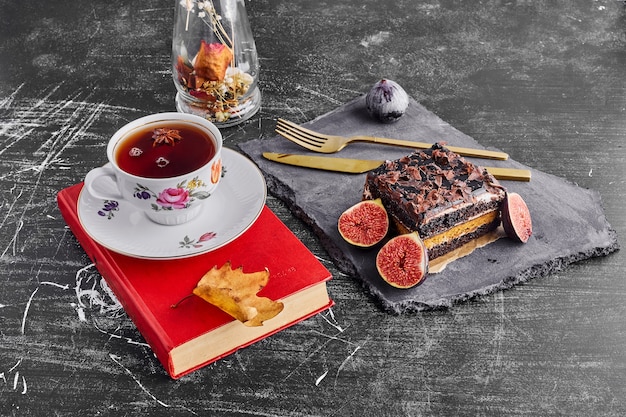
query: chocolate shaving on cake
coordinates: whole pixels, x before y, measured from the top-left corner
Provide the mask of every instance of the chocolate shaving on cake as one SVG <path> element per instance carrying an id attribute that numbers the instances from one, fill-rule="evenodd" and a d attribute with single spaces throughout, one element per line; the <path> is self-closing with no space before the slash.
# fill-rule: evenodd
<path id="1" fill-rule="evenodd" d="M 435 144 L 431 149 L 417 150 L 411 154 L 392 161 L 387 161 L 376 169 L 368 173 L 363 195 L 364 199 L 381 198 L 382 202 L 401 232 L 418 231 L 422 238 L 428 238 L 446 231 L 453 227 L 485 214 L 499 209 L 501 202 L 504 198 L 504 190 L 497 180 L 483 168 L 470 162 L 439 144 Z M 495 220 L 491 219 L 477 234 L 496 228 L 500 220 L 498 215 Z M 458 242 L 476 237 L 468 232 Z M 439 250 L 443 253 L 457 243 L 451 243 L 448 248 Z"/>

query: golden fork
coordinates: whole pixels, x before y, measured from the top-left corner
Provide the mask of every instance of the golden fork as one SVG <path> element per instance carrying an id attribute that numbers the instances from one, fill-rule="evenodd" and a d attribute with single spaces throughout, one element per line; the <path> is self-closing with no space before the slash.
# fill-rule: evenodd
<path id="1" fill-rule="evenodd" d="M 302 127 L 292 122 L 279 118 L 275 131 L 280 135 L 309 150 L 324 153 L 333 153 L 343 149 L 348 143 L 358 141 L 407 147 L 415 149 L 419 148 L 423 149 L 430 148 L 432 144 L 427 143 L 377 137 L 365 136 L 354 136 L 348 137 L 324 134 L 312 131 Z M 507 160 L 508 154 L 501 152 L 451 146 L 446 146 L 446 148 L 461 155 L 488 159 Z"/>

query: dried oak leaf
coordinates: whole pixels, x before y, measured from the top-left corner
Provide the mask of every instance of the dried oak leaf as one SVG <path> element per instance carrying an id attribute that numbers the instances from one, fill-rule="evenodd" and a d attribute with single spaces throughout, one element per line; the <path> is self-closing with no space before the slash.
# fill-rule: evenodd
<path id="1" fill-rule="evenodd" d="M 204 275 L 198 283 L 193 293 L 222 310 L 249 327 L 261 326 L 265 320 L 269 320 L 279 314 L 284 308 L 283 303 L 274 301 L 268 298 L 256 296 L 258 292 L 266 285 L 269 279 L 269 270 L 251 273 L 244 273 L 242 267 L 233 270 L 229 261 L 228 262 L 218 269 L 216 265 Z"/>
<path id="2" fill-rule="evenodd" d="M 226 71 L 232 60 L 232 51 L 227 47 L 220 43 L 207 43 L 202 39 L 200 48 L 194 60 L 193 64 L 196 76 L 201 80 L 201 83 L 205 81 L 222 81 L 225 77 Z"/>

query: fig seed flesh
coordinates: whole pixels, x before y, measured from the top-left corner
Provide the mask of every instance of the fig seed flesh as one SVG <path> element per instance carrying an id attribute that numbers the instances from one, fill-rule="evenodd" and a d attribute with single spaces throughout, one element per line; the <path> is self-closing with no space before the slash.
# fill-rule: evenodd
<path id="1" fill-rule="evenodd" d="M 427 275 L 428 271 L 428 256 L 426 247 L 416 231 L 408 234 L 398 235 L 388 241 L 379 251 L 376 258 L 376 266 L 381 277 L 392 286 L 403 289 L 410 288 L 422 282 Z"/>
<path id="2" fill-rule="evenodd" d="M 389 219 L 386 211 L 380 199 L 374 200 L 364 200 L 354 205 L 343 212 L 338 219 L 338 229 L 341 236 L 349 243 L 356 246 L 365 247 L 370 247 L 380 242 L 387 234 L 389 227 Z"/>
<path id="3" fill-rule="evenodd" d="M 532 224 L 530 212 L 523 198 L 518 193 L 507 193 L 507 194 L 502 207 L 502 224 L 506 234 L 510 238 L 519 242 L 526 243 L 532 234 Z"/>

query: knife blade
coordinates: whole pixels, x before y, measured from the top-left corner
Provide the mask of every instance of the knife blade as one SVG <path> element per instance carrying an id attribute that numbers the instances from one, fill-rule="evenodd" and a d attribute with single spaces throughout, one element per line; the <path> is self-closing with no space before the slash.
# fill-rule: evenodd
<path id="1" fill-rule="evenodd" d="M 372 160 L 345 158 L 292 154 L 277 153 L 271 152 L 263 152 L 263 157 L 269 160 L 285 164 L 316 169 L 348 173 L 364 173 L 376 168 L 385 162 L 384 160 Z M 523 169 L 492 167 L 483 167 L 496 178 L 500 180 L 530 181 L 531 177 L 530 170 Z"/>

